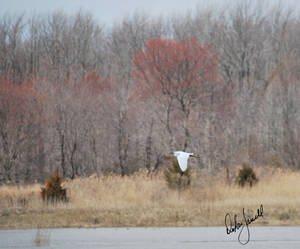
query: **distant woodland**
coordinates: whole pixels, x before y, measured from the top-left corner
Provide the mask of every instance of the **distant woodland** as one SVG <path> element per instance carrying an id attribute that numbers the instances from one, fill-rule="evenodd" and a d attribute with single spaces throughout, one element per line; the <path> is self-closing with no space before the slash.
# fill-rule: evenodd
<path id="1" fill-rule="evenodd" d="M 50 173 L 57 171 L 65 177 L 72 178 L 110 172 L 127 175 L 144 168 L 150 172 L 159 170 L 170 151 L 183 150 L 201 155 L 201 159 L 191 162 L 196 168 L 209 170 L 212 174 L 219 168 L 245 163 L 253 165 L 266 165 L 271 163 L 281 167 L 300 169 L 300 13 L 277 5 L 246 1 L 234 7 L 219 9 L 199 8 L 188 14 L 159 17 L 151 17 L 138 12 L 108 26 L 98 23 L 91 14 L 80 11 L 71 15 L 58 11 L 45 15 L 19 16 L 7 14 L 0 17 L 0 183 L 17 183 L 43 181 Z"/>

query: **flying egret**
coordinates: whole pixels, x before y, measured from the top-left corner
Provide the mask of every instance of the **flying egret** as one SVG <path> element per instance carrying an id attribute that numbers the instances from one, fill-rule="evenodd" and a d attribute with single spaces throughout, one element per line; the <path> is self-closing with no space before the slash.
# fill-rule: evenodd
<path id="1" fill-rule="evenodd" d="M 194 153 L 189 153 L 181 151 L 175 151 L 174 154 L 177 158 L 178 163 L 180 167 L 183 173 L 187 168 L 187 164 L 189 156 L 190 157 L 201 158 L 198 156 L 194 155 Z"/>

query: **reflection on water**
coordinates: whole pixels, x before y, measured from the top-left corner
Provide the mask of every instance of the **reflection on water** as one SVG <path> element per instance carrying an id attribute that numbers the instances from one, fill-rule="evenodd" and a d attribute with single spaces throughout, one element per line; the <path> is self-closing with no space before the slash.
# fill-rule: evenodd
<path id="1" fill-rule="evenodd" d="M 34 245 L 37 247 L 43 247 L 50 246 L 50 238 L 51 232 L 48 230 L 42 229 L 38 229 L 36 232 L 36 234 L 34 240 Z"/>
<path id="2" fill-rule="evenodd" d="M 151 249 L 180 249 L 185 248 L 189 249 L 210 248 L 242 248 L 238 242 L 236 234 L 227 235 L 224 227 L 204 227 L 202 228 L 110 228 L 88 229 L 51 229 L 29 230 L 0 230 L 0 248 L 7 249 L 13 248 L 17 249 L 48 248 L 75 249 L 92 249 L 96 248 L 123 249 Z M 273 248 L 300 248 L 300 227 L 254 227 L 251 228 L 251 241 L 247 244 L 247 248 Z"/>

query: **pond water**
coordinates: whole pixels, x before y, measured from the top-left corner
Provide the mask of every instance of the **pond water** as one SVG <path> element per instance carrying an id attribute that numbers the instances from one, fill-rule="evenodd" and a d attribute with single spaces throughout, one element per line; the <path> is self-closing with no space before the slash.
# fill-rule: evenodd
<path id="1" fill-rule="evenodd" d="M 83 249 L 105 248 L 110 249 L 179 249 L 188 248 L 186 249 L 204 248 L 228 248 L 233 249 L 243 247 L 238 241 L 238 232 L 227 235 L 224 227 L 195 227 L 191 228 L 108 228 L 86 229 L 44 229 L 39 231 L 35 230 L 0 230 L 0 248 L 6 249 L 15 248 L 25 249 L 40 248 Z M 275 249 L 277 248 L 300 249 L 300 227 L 261 227 L 249 226 L 250 232 L 250 240 L 245 248 L 260 248 L 265 249 L 270 248 Z M 39 237 L 40 240 L 35 242 Z"/>

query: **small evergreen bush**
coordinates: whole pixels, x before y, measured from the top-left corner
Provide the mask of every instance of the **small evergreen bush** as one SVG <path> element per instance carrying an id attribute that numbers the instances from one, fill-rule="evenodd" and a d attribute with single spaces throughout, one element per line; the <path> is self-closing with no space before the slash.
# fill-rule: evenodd
<path id="1" fill-rule="evenodd" d="M 242 187 L 248 185 L 251 187 L 258 182 L 258 180 L 254 171 L 249 165 L 245 164 L 244 163 L 242 169 L 240 169 L 236 180 L 238 184 Z"/>
<path id="2" fill-rule="evenodd" d="M 180 190 L 184 190 L 188 188 L 190 186 L 191 182 L 191 171 L 189 167 L 188 167 L 186 171 L 182 172 L 182 171 L 179 166 L 178 162 L 176 159 L 172 159 L 172 164 L 168 166 L 164 172 L 164 174 L 168 187 L 172 189 Z"/>
<path id="3" fill-rule="evenodd" d="M 55 203 L 59 201 L 66 202 L 68 201 L 66 190 L 66 189 L 61 186 L 62 182 L 62 177 L 57 173 L 53 173 L 48 179 L 46 182 L 45 187 L 42 187 L 41 190 L 41 196 L 44 202 L 48 202 Z"/>

